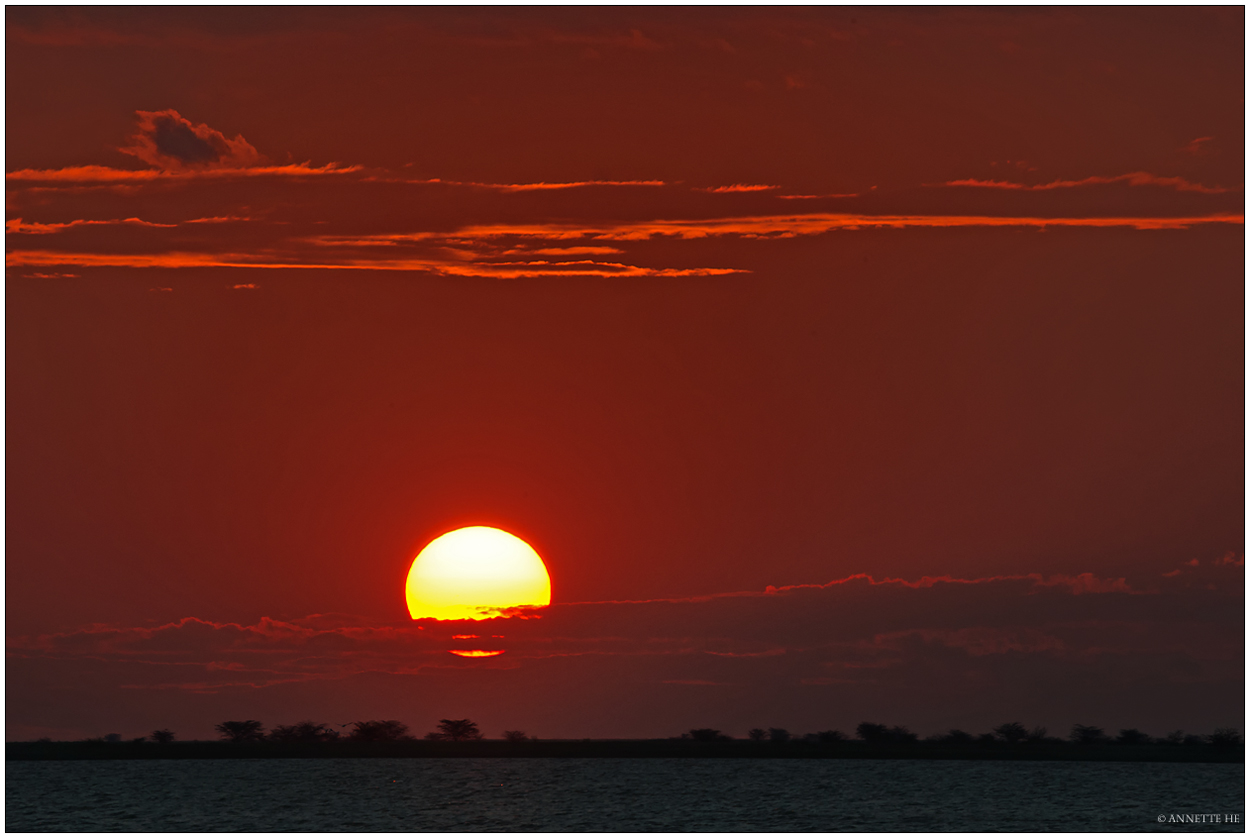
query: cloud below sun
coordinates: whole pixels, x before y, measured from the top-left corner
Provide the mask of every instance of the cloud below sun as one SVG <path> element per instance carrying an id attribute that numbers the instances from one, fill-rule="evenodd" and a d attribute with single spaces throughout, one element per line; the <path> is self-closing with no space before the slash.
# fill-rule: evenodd
<path id="1" fill-rule="evenodd" d="M 408 676 L 454 667 L 482 665 L 510 670 L 573 657 L 648 659 L 662 681 L 679 684 L 714 673 L 708 684 L 876 684 L 921 665 L 926 650 L 956 655 L 961 667 L 993 671 L 996 660 L 1011 658 L 1014 664 L 1096 671 L 1102 662 L 1117 661 L 1119 669 L 1162 642 L 1186 663 L 1165 676 L 1191 683 L 1218 677 L 1221 667 L 1239 659 L 1241 638 L 1232 629 L 1240 618 L 1243 560 L 1227 556 L 1212 561 L 1186 564 L 1143 587 L 1086 573 L 1073 576 L 1035 574 L 978 578 L 877 579 L 863 573 L 823 584 L 796 585 L 687 598 L 616 602 L 560 603 L 489 621 L 429 620 L 389 624 L 332 614 L 242 624 L 191 617 L 163 625 L 136 626 L 95 625 L 69 632 L 9 638 L 8 655 L 32 668 L 67 671 L 88 660 L 118 665 L 126 689 L 207 692 L 270 688 L 282 684 L 380 674 Z"/>

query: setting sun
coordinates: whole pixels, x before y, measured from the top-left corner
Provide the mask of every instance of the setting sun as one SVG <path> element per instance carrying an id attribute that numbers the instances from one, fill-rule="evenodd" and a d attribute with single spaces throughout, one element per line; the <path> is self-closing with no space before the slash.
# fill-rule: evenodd
<path id="1" fill-rule="evenodd" d="M 413 562 L 406 580 L 406 602 L 412 619 L 432 618 L 442 620 L 485 619 L 499 616 L 504 609 L 525 606 L 547 606 L 550 602 L 550 579 L 542 559 L 526 542 L 502 530 L 490 527 L 474 526 L 453 531 L 436 538 L 421 551 Z"/>

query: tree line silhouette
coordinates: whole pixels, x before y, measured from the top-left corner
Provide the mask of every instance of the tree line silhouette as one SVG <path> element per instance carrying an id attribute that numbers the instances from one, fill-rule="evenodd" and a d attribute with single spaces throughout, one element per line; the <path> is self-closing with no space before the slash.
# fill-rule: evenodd
<path id="1" fill-rule="evenodd" d="M 1094 746 L 1099 745 L 1141 746 L 1150 745 L 1237 747 L 1244 743 L 1237 728 L 1219 728 L 1209 735 L 1187 734 L 1178 729 L 1162 737 L 1154 737 L 1137 729 L 1121 729 L 1114 737 L 1100 727 L 1080 724 L 1073 725 L 1065 739 L 1048 735 L 1046 727 L 1027 728 L 1019 722 L 1004 723 L 985 733 L 975 734 L 956 729 L 922 738 L 905 727 L 863 722 L 856 727 L 854 738 L 836 729 L 796 735 L 783 728 L 753 728 L 746 737 L 750 742 L 780 745 L 791 743 L 830 745 L 855 741 L 872 745 L 898 745 L 935 744 L 951 746 L 1024 746 L 1037 744 Z M 417 742 L 407 724 L 394 720 L 373 720 L 336 724 L 318 723 L 308 720 L 289 725 L 278 725 L 268 730 L 259 720 L 229 720 L 214 726 L 221 740 L 234 743 L 314 743 L 339 741 L 358 742 Z M 478 724 L 468 719 L 440 719 L 435 730 L 424 735 L 424 740 L 462 742 L 485 739 Z M 696 742 L 727 742 L 735 739 L 716 728 L 692 729 L 676 738 Z M 166 744 L 176 740 L 173 730 L 161 729 L 131 741 Z M 535 740 L 520 730 L 505 730 L 501 737 L 506 741 L 516 743 Z M 122 742 L 120 734 L 110 734 L 87 742 Z"/>
<path id="2" fill-rule="evenodd" d="M 337 725 L 304 721 L 291 725 L 279 725 L 266 732 L 262 722 L 255 720 L 224 721 L 214 727 L 222 740 L 237 743 L 275 742 L 290 743 L 308 743 L 338 741 L 381 742 L 415 741 L 416 737 L 410 734 L 408 725 L 395 720 L 379 720 L 361 721 Z M 424 735 L 427 740 L 457 742 L 484 739 L 477 724 L 469 719 L 441 719 L 436 730 Z M 523 741 L 528 738 L 523 731 L 504 731 L 504 739 L 511 741 Z M 153 732 L 154 741 L 172 741 L 173 735 L 170 731 Z M 156 739 L 157 732 L 168 735 L 168 739 Z"/>
<path id="3" fill-rule="evenodd" d="M 905 727 L 863 722 L 856 727 L 856 739 L 869 744 L 917 744 L 921 742 L 951 745 L 990 745 L 1055 744 L 1098 745 L 1106 744 L 1125 745 L 1211 745 L 1219 747 L 1242 745 L 1241 733 L 1235 728 L 1218 728 L 1211 734 L 1203 736 L 1187 734 L 1179 729 L 1157 739 L 1137 729 L 1122 729 L 1113 737 L 1100 727 L 1079 724 L 1073 725 L 1066 740 L 1048 735 L 1047 728 L 1039 726 L 1028 728 L 1018 722 L 1003 723 L 989 732 L 975 735 L 958 729 L 920 739 L 919 735 Z M 826 730 L 797 737 L 782 728 L 753 728 L 746 737 L 754 742 L 786 743 L 796 741 L 817 744 L 832 744 L 851 741 L 851 737 L 839 730 Z M 679 738 L 700 742 L 733 741 L 731 737 L 711 728 L 691 729 Z"/>

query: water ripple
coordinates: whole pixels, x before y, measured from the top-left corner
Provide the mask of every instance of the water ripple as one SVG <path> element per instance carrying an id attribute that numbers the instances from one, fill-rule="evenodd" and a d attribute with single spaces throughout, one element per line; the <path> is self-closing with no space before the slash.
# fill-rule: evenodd
<path id="1" fill-rule="evenodd" d="M 261 759 L 253 760 L 87 761 L 7 762 L 5 827 L 10 831 L 404 831 L 487 832 L 650 831 L 904 831 L 1244 831 L 1244 823 L 1181 827 L 1157 824 L 1157 815 L 1173 813 L 1243 813 L 1244 764 L 1003 762 L 871 760 L 630 759 Z"/>

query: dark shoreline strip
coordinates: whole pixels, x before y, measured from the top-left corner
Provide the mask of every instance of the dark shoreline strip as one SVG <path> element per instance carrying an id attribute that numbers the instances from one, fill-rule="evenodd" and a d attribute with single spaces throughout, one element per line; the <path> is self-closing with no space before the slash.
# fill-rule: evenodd
<path id="1" fill-rule="evenodd" d="M 1244 763 L 1244 746 L 1218 747 L 1207 745 L 1158 745 L 988 744 L 952 745 L 940 743 L 872 744 L 857 742 L 822 743 L 702 742 L 663 740 L 570 740 L 437 742 L 433 741 L 285 743 L 178 742 L 163 744 L 144 742 L 6 742 L 6 760 L 228 759 L 419 758 L 698 758 L 975 760 Z"/>

